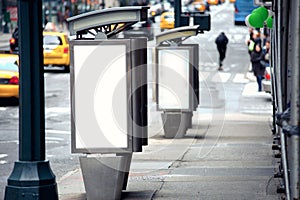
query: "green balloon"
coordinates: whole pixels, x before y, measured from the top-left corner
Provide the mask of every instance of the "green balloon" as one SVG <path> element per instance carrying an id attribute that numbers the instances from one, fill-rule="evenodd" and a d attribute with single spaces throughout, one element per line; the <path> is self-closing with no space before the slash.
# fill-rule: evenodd
<path id="1" fill-rule="evenodd" d="M 262 6 L 258 8 L 253 10 L 252 13 L 253 15 L 254 13 L 259 15 L 260 15 L 260 16 L 264 22 L 266 19 L 267 19 L 269 14 L 267 9 L 264 7 Z"/>
<path id="2" fill-rule="evenodd" d="M 260 17 L 260 15 L 256 13 L 252 13 L 249 17 L 249 24 L 253 27 L 258 28 L 262 28 L 264 24 L 264 20 Z"/>
<path id="3" fill-rule="evenodd" d="M 272 17 L 268 17 L 266 21 L 267 26 L 268 28 L 272 28 L 273 24 L 273 18 Z"/>

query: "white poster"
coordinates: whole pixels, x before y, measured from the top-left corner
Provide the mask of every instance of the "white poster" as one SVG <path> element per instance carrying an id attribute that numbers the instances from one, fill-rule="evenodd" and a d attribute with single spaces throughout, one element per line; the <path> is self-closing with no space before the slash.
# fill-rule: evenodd
<path id="1" fill-rule="evenodd" d="M 189 83 L 189 51 L 181 49 L 175 50 L 176 49 L 168 50 L 162 49 L 164 50 L 159 50 L 158 57 L 158 64 L 159 62 L 158 71 L 158 95 L 159 109 L 189 109 L 189 87 L 191 87 Z"/>
<path id="2" fill-rule="evenodd" d="M 75 137 L 75 146 L 80 149 L 109 148 L 128 148 L 127 123 L 127 97 L 126 66 L 126 47 L 124 43 L 120 45 L 74 45 L 74 91 L 71 91 L 74 96 L 74 106 L 75 113 L 74 118 L 76 130 Z"/>

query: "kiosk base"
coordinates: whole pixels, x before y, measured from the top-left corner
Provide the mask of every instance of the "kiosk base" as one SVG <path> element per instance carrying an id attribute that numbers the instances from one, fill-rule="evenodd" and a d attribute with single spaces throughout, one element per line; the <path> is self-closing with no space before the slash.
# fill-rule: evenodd
<path id="1" fill-rule="evenodd" d="M 187 129 L 192 127 L 192 119 L 193 113 L 191 112 L 175 112 L 167 111 L 161 114 L 162 118 L 164 131 L 164 137 L 169 138 L 183 138 L 186 133 Z"/>
<path id="2" fill-rule="evenodd" d="M 117 155 L 113 156 L 97 157 L 80 157 L 80 164 L 83 176 L 84 183 L 85 187 L 87 200 L 96 200 L 100 199 L 115 200 L 121 199 L 122 189 L 126 188 L 128 175 L 129 170 L 132 157 L 132 152 L 127 154 Z"/>

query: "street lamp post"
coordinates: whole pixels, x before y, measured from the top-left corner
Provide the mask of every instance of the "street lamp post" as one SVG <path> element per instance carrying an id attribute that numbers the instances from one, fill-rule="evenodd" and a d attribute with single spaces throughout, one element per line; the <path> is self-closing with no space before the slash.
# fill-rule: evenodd
<path id="1" fill-rule="evenodd" d="M 57 187 L 55 177 L 50 167 L 49 162 L 45 160 L 45 133 L 44 92 L 43 60 L 42 13 L 42 1 L 38 0 L 18 0 L 19 32 L 19 44 L 20 50 L 19 54 L 20 60 L 20 87 L 19 142 L 19 160 L 15 162 L 14 168 L 7 182 L 5 194 L 5 200 L 32 199 L 54 200 L 58 199 Z"/>
<path id="2" fill-rule="evenodd" d="M 3 13 L 3 4 L 2 6 L 3 2 L 1 0 L 0 3 L 0 31 L 2 31 L 2 27 Z"/>
<path id="3" fill-rule="evenodd" d="M 8 16 L 9 13 L 7 11 L 7 7 L 6 9 L 7 5 L 6 0 L 3 0 L 2 5 L 2 14 L 4 22 L 3 31 L 3 33 L 8 33 L 9 31 L 8 24 L 8 19 L 9 21 Z M 2 24 L 1 25 L 2 27 Z"/>
<path id="4" fill-rule="evenodd" d="M 174 10 L 175 24 L 175 28 L 177 27 L 181 27 L 181 12 L 182 14 L 181 9 L 181 0 L 175 0 Z"/>

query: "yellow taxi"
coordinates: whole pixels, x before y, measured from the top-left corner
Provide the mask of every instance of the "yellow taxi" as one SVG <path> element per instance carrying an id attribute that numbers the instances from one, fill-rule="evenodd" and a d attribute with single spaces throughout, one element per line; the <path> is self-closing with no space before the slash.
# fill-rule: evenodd
<path id="1" fill-rule="evenodd" d="M 0 54 L 0 98 L 12 98 L 10 97 L 18 98 L 19 96 L 19 69 L 18 64 L 19 60 L 18 55 L 12 54 Z"/>
<path id="2" fill-rule="evenodd" d="M 235 0 L 229 0 L 230 3 L 235 3 L 237 1 Z"/>
<path id="3" fill-rule="evenodd" d="M 210 5 L 218 5 L 219 4 L 219 0 L 207 0 L 207 3 Z"/>
<path id="4" fill-rule="evenodd" d="M 65 71 L 69 71 L 70 59 L 70 55 L 68 38 L 66 34 L 65 33 L 57 32 L 43 32 L 43 47 L 44 61 L 44 65 L 52 65 L 65 67 L 64 68 Z"/>
<path id="5" fill-rule="evenodd" d="M 170 29 L 174 28 L 175 19 L 174 18 L 174 12 L 165 12 L 161 14 L 160 27 L 161 31 L 163 31 L 165 29 Z"/>
<path id="6" fill-rule="evenodd" d="M 195 1 L 191 4 L 194 6 L 195 10 L 202 12 L 205 12 L 207 8 L 206 7 L 205 3 L 202 1 Z"/>
<path id="7" fill-rule="evenodd" d="M 223 3 L 226 1 L 224 0 L 207 0 L 207 3 L 210 5 L 218 5 L 219 3 Z"/>

